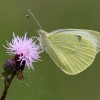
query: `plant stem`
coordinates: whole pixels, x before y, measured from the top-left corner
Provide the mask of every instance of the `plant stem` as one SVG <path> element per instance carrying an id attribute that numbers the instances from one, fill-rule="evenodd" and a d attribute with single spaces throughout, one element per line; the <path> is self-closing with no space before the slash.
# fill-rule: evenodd
<path id="1" fill-rule="evenodd" d="M 5 100 L 9 86 L 10 86 L 13 79 L 15 75 L 16 74 L 12 74 L 8 75 L 8 76 L 4 78 L 4 85 L 5 85 L 1 98 L 0 96 L 0 100 Z"/>

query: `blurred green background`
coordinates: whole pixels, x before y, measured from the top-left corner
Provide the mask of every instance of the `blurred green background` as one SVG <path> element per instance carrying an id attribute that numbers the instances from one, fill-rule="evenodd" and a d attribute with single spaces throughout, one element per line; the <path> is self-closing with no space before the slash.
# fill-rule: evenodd
<path id="1" fill-rule="evenodd" d="M 35 16 L 38 20 L 44 30 L 48 32 L 58 29 L 70 28 L 74 28 L 89 29 L 100 31 L 100 0 L 0 0 L 0 63 L 0 73 L 2 73 L 2 68 L 4 63 L 6 59 L 10 57 L 4 52 L 6 52 L 5 48 L 3 48 L 2 44 L 6 45 L 5 39 L 6 40 L 11 41 L 12 37 L 12 32 L 16 32 L 14 33 L 21 36 L 28 30 L 34 30 L 29 33 L 29 37 L 38 35 L 37 34 L 36 30 L 40 29 L 34 21 L 32 22 L 31 18 L 27 19 L 26 16 L 28 13 L 27 9 L 31 9 Z M 97 55 L 95 60 L 93 64 L 88 69 L 83 72 L 79 74 L 74 76 L 70 76 L 61 71 L 54 63 L 48 55 L 44 52 L 41 56 L 42 61 L 35 63 L 34 64 L 35 71 L 26 69 L 24 72 L 24 78 L 26 78 L 22 81 L 19 80 L 15 77 L 9 89 L 8 94 L 6 100 L 100 100 L 100 64 L 99 60 L 100 58 L 100 54 Z M 0 75 L 0 95 L 1 95 L 3 88 L 3 82 L 2 75 Z"/>

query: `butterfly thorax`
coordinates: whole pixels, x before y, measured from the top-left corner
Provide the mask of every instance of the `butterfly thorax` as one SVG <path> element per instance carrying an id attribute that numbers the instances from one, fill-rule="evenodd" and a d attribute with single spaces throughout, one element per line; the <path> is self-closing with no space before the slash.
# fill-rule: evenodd
<path id="1" fill-rule="evenodd" d="M 49 34 L 45 31 L 41 29 L 39 30 L 38 31 L 39 38 L 40 46 L 44 49 L 45 49 L 47 45 L 47 34 Z"/>

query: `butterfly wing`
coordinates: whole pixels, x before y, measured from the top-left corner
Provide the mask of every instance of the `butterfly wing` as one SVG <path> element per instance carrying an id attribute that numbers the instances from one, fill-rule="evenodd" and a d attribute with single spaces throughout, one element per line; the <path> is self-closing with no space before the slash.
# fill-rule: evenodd
<path id="1" fill-rule="evenodd" d="M 95 58 L 96 53 L 96 49 L 94 45 L 86 38 L 84 36 L 73 34 L 66 34 L 61 33 L 57 34 L 48 34 L 47 40 L 45 41 L 47 45 L 46 46 L 45 50 L 50 56 L 59 68 L 64 71 L 64 72 L 68 74 L 73 75 L 77 74 L 81 72 L 91 65 Z"/>
<path id="2" fill-rule="evenodd" d="M 99 32 L 92 30 L 78 29 L 58 29 L 60 30 L 56 30 L 50 33 L 49 35 L 54 34 L 69 34 L 78 35 L 83 37 L 89 40 L 96 48 L 96 52 L 97 54 L 100 50 L 100 32 Z"/>

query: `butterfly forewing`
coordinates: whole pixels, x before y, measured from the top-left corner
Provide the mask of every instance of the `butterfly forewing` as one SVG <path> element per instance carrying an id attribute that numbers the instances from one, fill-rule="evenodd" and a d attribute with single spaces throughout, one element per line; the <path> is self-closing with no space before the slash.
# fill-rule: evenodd
<path id="1" fill-rule="evenodd" d="M 58 29 L 60 30 L 56 30 L 47 35 L 58 34 L 69 34 L 78 35 L 84 37 L 85 38 L 89 40 L 87 41 L 90 41 L 96 48 L 96 52 L 97 54 L 100 50 L 100 32 L 92 30 L 78 29 Z"/>
<path id="2" fill-rule="evenodd" d="M 66 73 L 72 75 L 77 74 L 81 72 L 86 69 L 86 68 L 90 66 L 94 59 L 96 54 L 96 49 L 95 47 L 89 40 L 82 36 L 70 34 L 64 34 L 61 33 L 57 34 L 48 34 L 47 41 L 46 41 L 48 44 L 47 48 L 45 49 L 46 51 L 50 56 L 56 64 L 59 67 Z"/>

